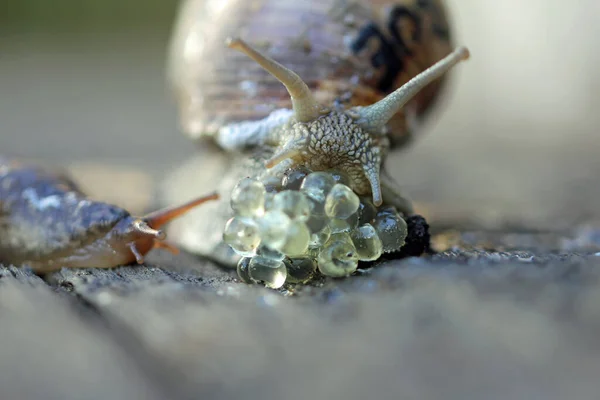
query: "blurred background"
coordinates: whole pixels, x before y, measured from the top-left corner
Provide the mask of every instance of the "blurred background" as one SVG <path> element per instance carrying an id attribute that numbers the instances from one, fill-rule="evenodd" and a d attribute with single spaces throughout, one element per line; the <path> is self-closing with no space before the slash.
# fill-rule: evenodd
<path id="1" fill-rule="evenodd" d="M 414 145 L 391 160 L 391 170 L 422 213 L 442 225 L 460 222 L 492 228 L 506 225 L 534 228 L 566 228 L 600 216 L 598 205 L 600 198 L 600 139 L 598 135 L 600 86 L 600 3 L 594 0 L 503 0 L 447 0 L 457 43 L 468 45 L 473 57 L 455 70 L 444 102 Z M 143 181 L 146 189 L 195 151 L 178 127 L 177 113 L 165 80 L 167 47 L 178 6 L 177 1 L 122 0 L 4 0 L 0 22 L 0 153 L 60 164 L 95 163 L 130 171 L 134 180 Z M 100 186 L 87 184 L 98 193 Z"/>

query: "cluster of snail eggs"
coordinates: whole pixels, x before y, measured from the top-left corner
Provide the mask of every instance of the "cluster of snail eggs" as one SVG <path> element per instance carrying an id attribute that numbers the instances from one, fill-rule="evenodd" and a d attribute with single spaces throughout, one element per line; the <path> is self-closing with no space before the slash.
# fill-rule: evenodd
<path id="1" fill-rule="evenodd" d="M 234 216 L 227 221 L 222 238 L 241 258 L 237 267 L 239 278 L 248 283 L 261 282 L 270 288 L 279 288 L 285 283 L 305 283 L 311 280 L 317 272 L 330 277 L 345 277 L 356 271 L 359 261 L 374 261 L 384 253 L 400 250 L 407 235 L 407 224 L 394 207 L 376 208 L 368 197 L 358 197 L 349 186 L 349 177 L 336 171 L 314 172 L 299 169 L 290 171 L 279 181 L 244 178 L 236 186 L 231 194 L 231 206 Z"/>

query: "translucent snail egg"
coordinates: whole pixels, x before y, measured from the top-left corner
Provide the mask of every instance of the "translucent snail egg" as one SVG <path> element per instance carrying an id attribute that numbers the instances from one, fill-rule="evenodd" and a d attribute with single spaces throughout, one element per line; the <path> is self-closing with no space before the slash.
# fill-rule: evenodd
<path id="1" fill-rule="evenodd" d="M 408 233 L 407 225 L 404 220 L 393 207 L 385 207 L 378 212 L 373 222 L 373 225 L 379 236 L 382 242 L 383 248 L 383 252 L 392 252 L 400 250 L 404 244 Z"/>
<path id="2" fill-rule="evenodd" d="M 371 198 L 365 197 L 360 198 L 360 203 L 358 211 L 359 221 L 359 225 L 363 225 L 372 222 L 375 217 L 377 213 L 377 209 L 372 202 Z"/>
<path id="3" fill-rule="evenodd" d="M 230 204 L 232 209 L 237 215 L 244 216 L 253 216 L 262 214 L 264 210 L 264 203 L 266 190 L 264 185 L 260 182 L 254 179 L 248 178 L 244 178 L 236 185 L 231 194 Z"/>
<path id="4" fill-rule="evenodd" d="M 407 233 L 406 223 L 394 207 L 384 207 L 378 210 L 369 196 L 358 197 L 346 183 L 347 175 L 338 171 L 312 172 L 300 169 L 287 172 L 279 182 L 274 179 L 261 182 L 248 179 L 241 181 L 236 188 L 236 198 L 238 209 L 234 209 L 235 217 L 228 221 L 223 238 L 236 252 L 244 257 L 238 262 L 237 273 L 240 279 L 247 283 L 261 282 L 270 288 L 278 288 L 287 283 L 305 283 L 313 279 L 317 271 L 328 277 L 345 277 L 355 272 L 360 261 L 375 261 L 385 252 L 397 251 L 403 246 Z M 262 197 L 262 206 L 251 202 Z"/>
<path id="5" fill-rule="evenodd" d="M 285 174 L 281 182 L 282 189 L 293 190 L 299 190 L 305 178 L 310 172 L 308 169 L 298 168 Z"/>
<path id="6" fill-rule="evenodd" d="M 245 257 L 240 259 L 237 265 L 237 272 L 238 276 L 243 282 L 248 284 L 253 283 L 254 283 L 252 279 L 250 277 L 248 269 L 251 258 L 249 257 Z"/>
<path id="7" fill-rule="evenodd" d="M 326 197 L 324 208 L 327 216 L 338 219 L 345 219 L 349 217 L 358 210 L 360 203 L 358 196 L 347 186 L 338 183 L 334 185 Z"/>
<path id="8" fill-rule="evenodd" d="M 269 176 L 263 179 L 262 178 L 262 183 L 264 186 L 267 194 L 272 193 L 274 194 L 278 192 L 282 189 L 281 185 L 281 181 L 278 178 Z"/>
<path id="9" fill-rule="evenodd" d="M 281 250 L 282 246 L 285 244 L 288 231 L 292 222 L 288 216 L 284 212 L 277 210 L 269 210 L 258 221 L 259 234 L 263 244 L 275 250 Z"/>
<path id="10" fill-rule="evenodd" d="M 250 261 L 248 267 L 248 275 L 253 280 L 264 283 L 265 286 L 275 289 L 280 288 L 285 283 L 287 276 L 287 270 L 285 264 L 281 261 L 274 260 L 260 256 L 254 256 Z"/>
<path id="11" fill-rule="evenodd" d="M 356 249 L 358 259 L 362 261 L 370 261 L 378 259 L 381 255 L 383 251 L 383 247 L 382 242 L 373 226 L 369 224 L 365 224 L 356 229 L 351 232 L 351 238 Z"/>
<path id="12" fill-rule="evenodd" d="M 285 263 L 287 270 L 287 283 L 305 283 L 311 280 L 314 276 L 316 272 L 317 267 L 313 259 L 309 258 L 293 258 L 291 259 L 286 259 L 284 263 Z"/>
<path id="13" fill-rule="evenodd" d="M 337 234 L 332 236 L 319 253 L 318 258 L 318 270 L 324 275 L 332 277 L 342 277 L 347 276 L 356 271 L 358 264 L 358 259 L 356 250 L 347 234 Z"/>
<path id="14" fill-rule="evenodd" d="M 267 192 L 265 196 L 264 203 L 264 210 L 265 212 L 273 209 L 274 199 L 275 193 L 273 192 Z"/>
<path id="15" fill-rule="evenodd" d="M 263 244 L 261 244 L 257 249 L 256 251 L 256 255 L 275 260 L 280 261 L 284 259 L 285 258 L 285 254 L 278 250 L 273 249 Z"/>
<path id="16" fill-rule="evenodd" d="M 320 232 L 328 226 L 330 219 L 324 215 L 314 214 L 311 212 L 309 219 L 305 222 L 311 233 L 315 233 Z"/>
<path id="17" fill-rule="evenodd" d="M 309 219 L 311 206 L 309 201 L 303 193 L 293 190 L 284 190 L 274 195 L 272 209 L 279 210 L 287 214 L 292 220 L 301 221 L 305 221 Z"/>
<path id="18" fill-rule="evenodd" d="M 285 242 L 281 249 L 283 253 L 289 256 L 296 256 L 305 254 L 308 248 L 310 237 L 310 233 L 305 223 L 297 221 L 293 221 L 289 226 L 287 234 L 285 238 Z"/>
<path id="19" fill-rule="evenodd" d="M 335 184 L 335 181 L 331 174 L 324 172 L 313 172 L 306 176 L 301 185 L 300 190 L 304 192 L 309 197 L 319 204 L 324 204 L 326 197 Z"/>
<path id="20" fill-rule="evenodd" d="M 331 233 L 331 230 L 328 225 L 325 225 L 321 230 L 313 233 L 311 235 L 309 243 L 309 248 L 317 248 L 322 246 L 327 242 L 330 237 Z"/>
<path id="21" fill-rule="evenodd" d="M 237 216 L 228 220 L 225 226 L 223 236 L 223 241 L 229 245 L 237 254 L 244 256 L 250 256 L 254 255 L 257 247 L 261 240 L 259 233 L 259 228 L 256 222 L 250 218 Z"/>
<path id="22" fill-rule="evenodd" d="M 329 226 L 332 233 L 349 232 L 354 229 L 358 226 L 358 213 L 354 213 L 347 218 L 343 219 L 334 218 L 329 220 Z"/>
<path id="23" fill-rule="evenodd" d="M 342 184 L 346 186 L 350 186 L 351 182 L 350 177 L 346 174 L 343 172 L 335 170 L 330 170 L 329 172 L 333 178 L 336 184 Z"/>

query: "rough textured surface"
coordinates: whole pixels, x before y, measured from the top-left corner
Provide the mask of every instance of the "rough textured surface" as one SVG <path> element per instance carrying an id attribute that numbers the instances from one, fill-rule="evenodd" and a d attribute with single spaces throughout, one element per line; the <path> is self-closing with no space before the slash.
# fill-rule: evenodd
<path id="1" fill-rule="evenodd" d="M 433 243 L 446 251 L 432 255 L 382 262 L 348 279 L 330 279 L 277 291 L 239 283 L 233 274 L 184 253 L 174 257 L 165 252 L 155 251 L 146 266 L 117 268 L 113 270 L 63 270 L 40 279 L 15 267 L 0 269 L 0 336 L 5 344 L 0 359 L 0 398 L 45 398 L 140 398 L 145 395 L 181 399 L 201 398 L 212 399 L 303 399 L 307 397 L 335 399 L 396 398 L 449 399 L 594 398 L 600 388 L 596 375 L 600 367 L 600 258 L 596 254 L 600 247 L 587 230 L 585 236 L 563 238 L 555 234 L 520 234 L 518 243 L 529 241 L 529 250 L 511 250 L 511 234 L 475 232 L 449 233 L 435 236 Z"/>
<path id="2" fill-rule="evenodd" d="M 107 330 L 104 322 L 93 313 L 81 309 L 81 305 L 56 293 L 41 280 L 30 273 L 16 269 L 3 267 L 0 271 L 0 369 L 0 397 L 7 399 L 99 399 L 116 398 L 139 399 L 160 399 L 162 389 L 144 375 L 136 365 L 137 361 L 129 356 L 124 348 L 126 344 Z"/>

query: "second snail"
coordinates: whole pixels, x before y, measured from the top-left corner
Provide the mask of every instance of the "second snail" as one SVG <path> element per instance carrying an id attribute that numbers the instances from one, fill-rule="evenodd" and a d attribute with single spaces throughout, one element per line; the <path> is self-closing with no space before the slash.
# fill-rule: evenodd
<path id="1" fill-rule="evenodd" d="M 420 121 L 433 108 L 444 87 L 446 72 L 470 55 L 465 46 L 453 49 L 445 8 L 441 1 L 279 1 L 230 1 L 218 6 L 212 1 L 192 0 L 183 3 L 171 46 L 169 74 L 177 98 L 183 131 L 198 143 L 201 161 L 197 170 L 184 166 L 191 176 L 187 184 L 199 192 L 216 183 L 224 199 L 194 211 L 187 220 L 171 225 L 169 233 L 181 247 L 237 269 L 240 278 L 248 282 L 260 282 L 275 288 L 287 283 L 306 282 L 318 274 L 334 277 L 348 276 L 356 270 L 360 262 L 377 260 L 384 253 L 400 253 L 409 234 L 406 221 L 414 217 L 411 202 L 405 198 L 384 164 L 388 153 L 408 143 L 415 134 Z M 163 201 L 173 202 L 188 194 L 173 186 L 165 193 Z"/>

